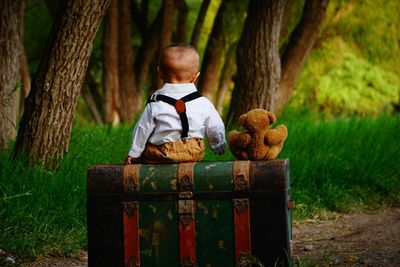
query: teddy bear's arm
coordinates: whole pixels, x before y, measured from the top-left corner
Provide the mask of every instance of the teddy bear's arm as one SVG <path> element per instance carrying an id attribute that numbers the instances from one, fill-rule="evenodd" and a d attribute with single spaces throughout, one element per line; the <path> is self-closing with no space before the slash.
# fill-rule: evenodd
<path id="1" fill-rule="evenodd" d="M 251 140 L 251 135 L 246 132 L 240 132 L 242 133 L 238 133 L 238 137 L 236 141 L 237 141 L 236 143 L 239 147 L 244 148 L 246 148 L 248 144 L 249 144 Z"/>
<path id="2" fill-rule="evenodd" d="M 234 146 L 240 148 L 244 148 L 247 146 L 251 139 L 251 136 L 246 132 L 239 132 L 235 130 L 228 132 L 228 141 L 230 145 L 230 146 Z"/>
<path id="3" fill-rule="evenodd" d="M 228 141 L 230 149 L 235 156 L 239 159 L 244 160 L 248 160 L 249 158 L 246 148 L 251 139 L 250 135 L 248 133 L 244 132 L 239 132 L 234 130 L 228 133 Z"/>
<path id="4" fill-rule="evenodd" d="M 268 130 L 266 134 L 265 133 L 265 137 L 264 141 L 266 145 L 277 145 L 286 140 L 288 133 L 286 126 L 282 125 L 280 125 L 275 128 L 275 129 Z"/>

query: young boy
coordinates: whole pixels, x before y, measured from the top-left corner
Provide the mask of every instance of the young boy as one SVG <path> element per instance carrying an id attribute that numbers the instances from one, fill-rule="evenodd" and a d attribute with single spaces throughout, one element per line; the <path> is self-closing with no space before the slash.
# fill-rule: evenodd
<path id="1" fill-rule="evenodd" d="M 198 93 L 194 84 L 199 76 L 199 56 L 197 52 L 192 46 L 184 44 L 175 44 L 164 48 L 161 54 L 160 63 L 157 69 L 160 78 L 164 81 L 164 85 L 151 96 L 142 114 L 133 131 L 132 145 L 124 164 L 131 164 L 136 162 L 145 163 L 174 163 L 200 161 L 204 156 L 205 146 L 202 138 L 207 137 L 211 149 L 217 154 L 223 154 L 226 148 L 225 133 L 225 128 L 221 118 L 210 101 Z"/>

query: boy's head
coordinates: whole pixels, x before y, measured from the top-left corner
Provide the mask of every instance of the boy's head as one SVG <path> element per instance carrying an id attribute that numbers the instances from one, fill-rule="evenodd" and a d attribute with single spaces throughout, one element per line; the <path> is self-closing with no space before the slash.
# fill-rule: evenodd
<path id="1" fill-rule="evenodd" d="M 185 44 L 172 44 L 162 50 L 160 57 L 160 62 L 158 67 L 158 71 L 161 79 L 165 82 L 172 83 L 194 83 L 197 79 L 199 75 L 199 55 L 193 46 Z"/>

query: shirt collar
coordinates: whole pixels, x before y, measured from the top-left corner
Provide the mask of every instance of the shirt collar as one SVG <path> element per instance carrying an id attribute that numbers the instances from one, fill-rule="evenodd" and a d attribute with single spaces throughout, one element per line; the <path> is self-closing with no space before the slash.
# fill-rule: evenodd
<path id="1" fill-rule="evenodd" d="M 192 83 L 175 84 L 169 83 L 165 83 L 162 88 L 158 90 L 154 93 L 163 94 L 186 94 L 191 93 L 198 90 L 197 89 L 196 86 Z"/>

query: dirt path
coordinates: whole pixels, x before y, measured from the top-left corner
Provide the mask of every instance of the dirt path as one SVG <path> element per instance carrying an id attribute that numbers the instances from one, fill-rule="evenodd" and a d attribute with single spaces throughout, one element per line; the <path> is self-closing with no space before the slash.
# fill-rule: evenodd
<path id="1" fill-rule="evenodd" d="M 306 266 L 373 266 L 400 266 L 400 209 L 390 209 L 368 214 L 336 214 L 336 218 L 329 220 L 320 222 L 312 221 L 293 226 L 293 249 L 294 259 Z"/>
<path id="2" fill-rule="evenodd" d="M 331 214 L 328 219 L 322 220 L 309 220 L 293 226 L 293 246 L 294 266 L 383 266 L 388 267 L 400 266 L 400 208 L 396 209 L 382 210 L 373 213 L 355 214 Z M 87 266 L 87 256 L 84 252 L 80 257 L 75 259 L 55 258 L 45 259 L 32 263 L 21 264 L 21 266 L 59 266 L 63 267 L 70 266 Z"/>

